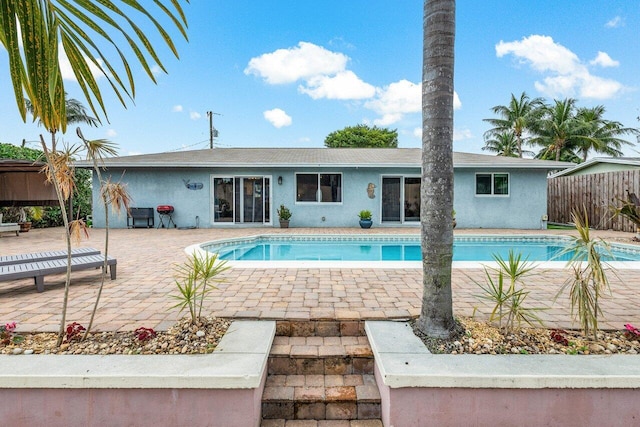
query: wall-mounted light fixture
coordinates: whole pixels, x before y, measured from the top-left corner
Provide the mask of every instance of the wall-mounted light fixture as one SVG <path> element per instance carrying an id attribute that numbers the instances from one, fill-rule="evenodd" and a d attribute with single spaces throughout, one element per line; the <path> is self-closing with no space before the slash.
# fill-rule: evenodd
<path id="1" fill-rule="evenodd" d="M 281 185 L 282 185 L 283 180 L 282 176 L 279 176 L 278 179 L 278 184 Z"/>

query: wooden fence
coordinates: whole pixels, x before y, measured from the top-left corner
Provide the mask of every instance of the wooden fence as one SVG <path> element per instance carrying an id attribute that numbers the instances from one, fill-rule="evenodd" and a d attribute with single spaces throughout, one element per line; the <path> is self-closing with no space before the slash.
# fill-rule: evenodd
<path id="1" fill-rule="evenodd" d="M 620 205 L 619 199 L 627 200 L 627 191 L 634 193 L 640 197 L 640 170 L 621 171 L 573 176 L 564 176 L 548 179 L 548 204 L 547 211 L 550 222 L 563 223 L 571 223 L 571 209 L 586 207 L 591 228 L 604 230 L 608 229 L 632 232 L 636 231 L 634 224 L 625 218 L 619 217 L 612 219 L 611 205 Z"/>

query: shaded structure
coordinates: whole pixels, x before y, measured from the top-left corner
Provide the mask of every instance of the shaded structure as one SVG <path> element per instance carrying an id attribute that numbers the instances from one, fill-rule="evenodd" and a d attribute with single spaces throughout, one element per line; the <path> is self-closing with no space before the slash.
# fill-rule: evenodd
<path id="1" fill-rule="evenodd" d="M 0 207 L 19 206 L 56 206 L 58 202 L 54 186 L 48 182 L 41 170 L 45 163 L 28 160 L 0 159 Z"/>

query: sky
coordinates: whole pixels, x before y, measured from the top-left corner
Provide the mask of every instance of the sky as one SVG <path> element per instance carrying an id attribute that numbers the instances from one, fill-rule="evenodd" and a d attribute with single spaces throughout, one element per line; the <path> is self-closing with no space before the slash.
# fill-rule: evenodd
<path id="1" fill-rule="evenodd" d="M 154 85 L 139 66 L 134 67 L 137 97 L 124 108 L 114 97 L 104 78 L 99 79 L 108 115 L 96 129 L 81 125 L 87 139 L 105 138 L 119 145 L 119 155 L 126 155 L 209 148 L 209 111 L 218 134 L 214 147 L 323 147 L 325 136 L 336 130 L 363 123 L 398 130 L 400 148 L 421 147 L 422 12 L 424 2 L 415 0 L 326 0 L 320 3 L 295 0 L 193 0 L 184 7 L 188 22 L 188 43 L 168 24 L 181 58 L 175 59 L 157 38 L 152 38 L 168 74 L 153 70 L 158 83 Z M 490 128 L 482 119 L 494 117 L 491 107 L 508 104 L 511 94 L 545 98 L 548 102 L 569 97 L 576 98 L 579 107 L 605 106 L 607 119 L 619 121 L 626 127 L 639 127 L 640 103 L 640 6 L 629 0 L 536 1 L 458 0 L 456 18 L 454 151 L 482 153 L 483 133 Z M 28 147 L 38 148 L 38 135 L 44 131 L 29 119 L 24 124 L 18 113 L 10 83 L 6 51 L 0 50 L 0 141 L 19 145 L 24 138 Z M 65 78 L 65 87 L 70 97 L 83 100 L 77 82 Z M 72 145 L 77 142 L 73 124 L 61 140 Z M 624 149 L 626 156 L 638 156 L 639 147 L 631 146 Z"/>

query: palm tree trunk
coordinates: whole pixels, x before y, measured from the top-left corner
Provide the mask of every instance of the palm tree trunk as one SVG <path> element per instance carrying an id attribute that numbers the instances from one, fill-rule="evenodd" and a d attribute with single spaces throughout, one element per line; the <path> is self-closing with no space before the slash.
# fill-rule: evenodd
<path id="1" fill-rule="evenodd" d="M 427 335 L 437 337 L 448 337 L 454 326 L 451 287 L 451 267 L 453 251 L 453 155 L 452 150 L 453 128 L 453 92 L 455 20 L 455 0 L 424 0 L 424 13 L 423 80 L 422 84 L 423 122 L 421 201 L 421 224 L 423 271 L 423 295 L 421 313 L 417 323 L 418 328 Z"/>
<path id="2" fill-rule="evenodd" d="M 51 177 L 58 200 L 59 205 L 61 210 L 61 214 L 63 221 L 67 246 L 67 268 L 65 282 L 65 288 L 61 313 L 61 318 L 59 331 L 56 345 L 60 346 L 62 343 L 65 327 L 70 283 L 71 267 L 71 238 L 65 203 L 56 172 L 56 164 L 49 151 L 42 135 L 40 135 L 40 140 L 47 162 L 49 165 Z"/>

